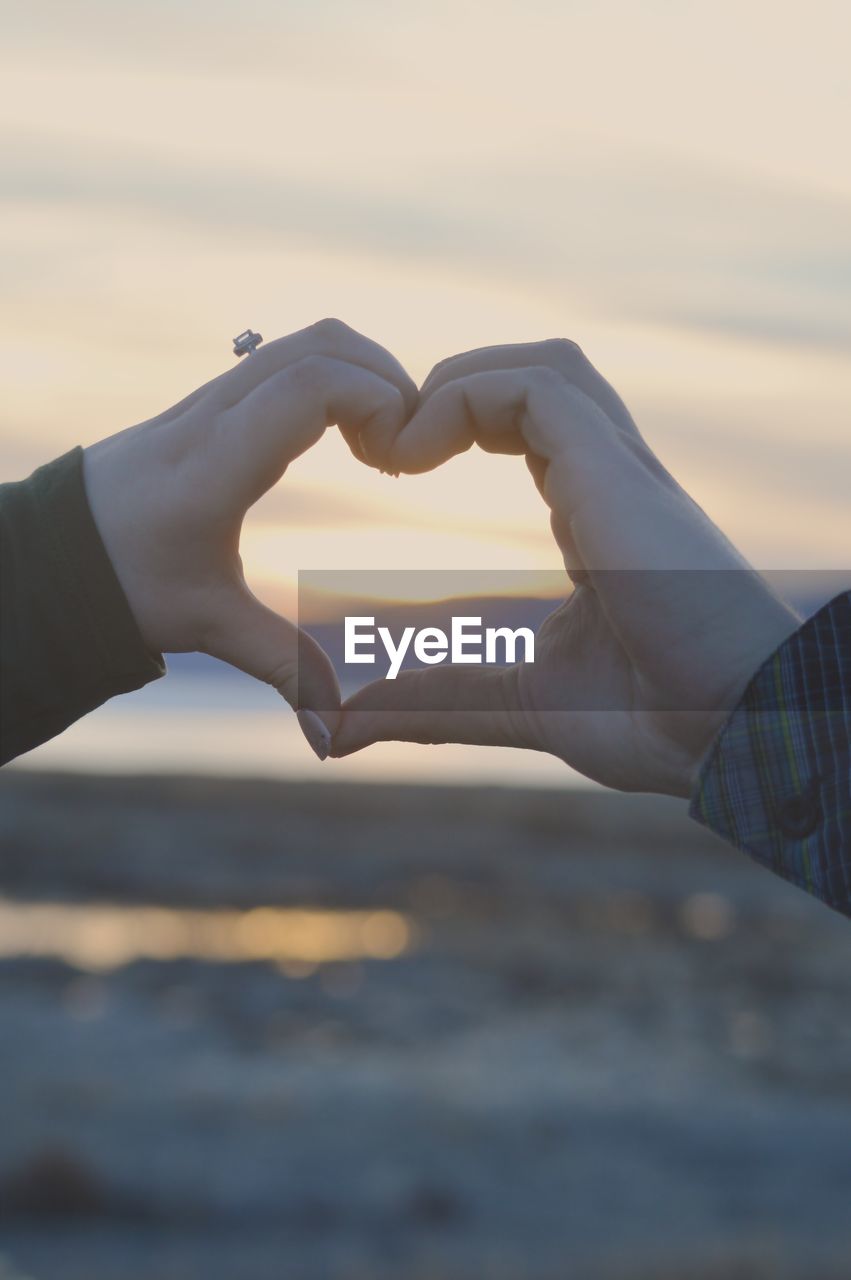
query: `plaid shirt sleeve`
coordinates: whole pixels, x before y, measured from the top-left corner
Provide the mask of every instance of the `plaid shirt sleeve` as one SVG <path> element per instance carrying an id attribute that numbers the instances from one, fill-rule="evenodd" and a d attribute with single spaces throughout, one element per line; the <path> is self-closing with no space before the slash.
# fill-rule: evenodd
<path id="1" fill-rule="evenodd" d="M 753 678 L 742 699 L 717 738 L 703 766 L 690 807 L 690 815 L 779 875 L 851 917 L 851 606 L 850 591 L 837 597 L 811 618 L 770 657 Z"/>

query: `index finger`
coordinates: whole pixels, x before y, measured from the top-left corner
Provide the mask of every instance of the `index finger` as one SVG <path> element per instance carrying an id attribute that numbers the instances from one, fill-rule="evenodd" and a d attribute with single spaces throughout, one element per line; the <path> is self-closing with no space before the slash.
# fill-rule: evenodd
<path id="1" fill-rule="evenodd" d="M 612 482 L 612 476 L 628 468 L 641 442 L 615 424 L 590 397 L 548 367 L 477 373 L 444 385 L 429 398 L 398 434 L 390 456 L 390 469 L 416 473 L 430 470 L 477 443 L 490 451 L 527 454 L 539 489 L 552 513 L 551 527 L 569 572 L 581 565 L 570 524 L 576 513 L 590 498 L 599 511 L 601 495 Z"/>
<path id="2" fill-rule="evenodd" d="M 398 360 L 384 347 L 337 319 L 326 318 L 292 334 L 261 345 L 252 355 L 244 357 L 237 365 L 202 386 L 164 415 L 169 416 L 188 408 L 201 398 L 208 400 L 214 410 L 226 410 L 232 408 L 264 382 L 289 366 L 312 356 L 322 356 L 359 366 L 397 387 L 409 416 L 414 411 L 418 398 L 417 386 Z"/>
<path id="3" fill-rule="evenodd" d="M 281 478 L 289 463 L 319 440 L 330 423 L 336 423 L 344 433 L 357 437 L 374 430 L 390 439 L 397 435 L 406 413 L 397 386 L 354 363 L 313 355 L 289 365 L 259 385 L 234 406 L 215 415 L 215 430 L 211 432 L 205 418 L 203 437 L 207 447 L 202 451 L 208 460 L 207 497 L 216 485 L 223 504 L 241 514 Z"/>
<path id="4" fill-rule="evenodd" d="M 624 429 L 637 433 L 635 422 L 619 395 L 594 366 L 576 343 L 567 339 L 549 339 L 543 341 L 485 347 L 456 355 L 439 362 L 428 375 L 420 391 L 421 404 L 449 382 L 474 374 L 503 370 L 515 370 L 537 367 L 552 369 L 594 401 L 607 416 Z"/>
<path id="5" fill-rule="evenodd" d="M 575 450 L 584 442 L 592 443 L 607 435 L 623 435 L 619 428 L 588 396 L 547 366 L 475 373 L 444 384 L 423 401 L 414 416 L 399 430 L 389 455 L 390 468 L 414 474 L 431 470 L 475 444 L 491 452 L 533 454 L 546 464 L 568 449 Z"/>

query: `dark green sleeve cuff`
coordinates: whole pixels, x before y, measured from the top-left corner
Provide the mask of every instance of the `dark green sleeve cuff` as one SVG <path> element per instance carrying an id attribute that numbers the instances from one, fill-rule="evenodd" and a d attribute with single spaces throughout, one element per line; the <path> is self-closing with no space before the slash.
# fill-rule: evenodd
<path id="1" fill-rule="evenodd" d="M 166 673 L 162 655 L 148 652 L 93 520 L 84 487 L 82 448 L 77 448 L 39 469 L 24 482 L 0 485 L 0 764 L 51 738 L 114 695 L 136 689 Z"/>

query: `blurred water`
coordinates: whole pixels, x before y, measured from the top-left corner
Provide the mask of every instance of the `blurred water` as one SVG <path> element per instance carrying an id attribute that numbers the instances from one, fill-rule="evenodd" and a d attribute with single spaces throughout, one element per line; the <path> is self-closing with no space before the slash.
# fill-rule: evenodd
<path id="1" fill-rule="evenodd" d="M 18 931 L 38 954 L 0 955 L 0 1244 L 11 1274 L 37 1280 L 632 1280 L 846 1280 L 851 1247 L 848 1200 L 851 1183 L 851 935 L 847 921 L 715 840 L 668 799 L 570 791 L 266 784 L 244 780 L 53 777 L 16 770 L 0 774 L 0 934 Z M 185 927 L 201 933 L 224 924 L 229 954 L 187 953 Z M 83 923 L 88 948 L 123 947 L 126 962 L 91 970 L 91 953 L 68 952 Z M 349 959 L 282 964 L 280 948 L 320 951 L 330 942 Z M 405 923 L 415 944 L 387 956 Z"/>
<path id="2" fill-rule="evenodd" d="M 225 665 L 201 655 L 169 655 L 169 676 L 135 692 L 112 700 L 21 760 L 27 768 L 116 773 L 196 773 L 275 778 L 309 778 L 314 781 L 382 781 L 551 786 L 589 785 L 579 775 L 551 756 L 517 750 L 445 745 L 438 748 L 416 744 L 382 743 L 344 761 L 318 762 L 305 741 L 290 707 L 271 689 Z"/>

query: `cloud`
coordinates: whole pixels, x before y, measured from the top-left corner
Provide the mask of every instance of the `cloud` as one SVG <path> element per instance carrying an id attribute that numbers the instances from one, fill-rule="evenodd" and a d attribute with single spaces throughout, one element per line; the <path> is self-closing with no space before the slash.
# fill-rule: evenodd
<path id="1" fill-rule="evenodd" d="M 412 517 L 403 507 L 370 497 L 344 492 L 340 489 L 298 484 L 289 479 L 284 484 L 278 485 L 261 499 L 252 510 L 254 519 L 290 527 L 339 527 L 412 524 L 417 527 L 429 527 L 432 523 L 422 518 Z"/>
<path id="2" fill-rule="evenodd" d="M 258 172 L 241 168 L 238 157 L 230 155 L 215 167 L 182 159 L 170 160 L 153 151 L 40 137 L 22 140 L 9 133 L 3 141 L 6 160 L 0 174 L 0 195 L 7 200 L 125 211 L 234 236 L 273 236 L 278 247 L 286 235 L 331 251 L 359 251 L 389 258 L 430 258 L 448 255 L 451 260 L 467 254 L 478 241 L 480 259 L 508 248 L 509 239 L 503 229 L 478 228 L 468 215 L 457 215 L 432 203 L 390 197 L 378 191 L 371 195 L 348 184 L 290 179 L 284 174 Z"/>
<path id="3" fill-rule="evenodd" d="M 230 0 L 145 0 L 144 6 L 101 0 L 41 0 L 36 5 L 19 6 L 4 19 L 4 48 L 7 57 L 57 57 L 66 66 L 70 58 L 82 66 L 109 66 L 130 69 L 174 69 L 186 76 L 240 73 L 295 76 L 306 80 L 323 72 L 332 57 L 335 62 L 335 78 L 345 77 L 347 61 L 353 84 L 367 71 L 387 76 L 393 65 L 375 41 L 361 41 L 356 62 L 344 56 L 351 47 L 353 20 L 344 0 L 316 0 L 315 4 L 294 0 L 252 0 L 250 9 L 238 10 Z M 387 4 L 378 0 L 358 4 L 356 33 L 362 35 L 367 21 L 380 21 Z"/>
<path id="4" fill-rule="evenodd" d="M 284 169 L 261 169 L 229 154 L 220 164 L 184 156 L 172 159 L 157 150 L 10 134 L 5 141 L 0 193 L 8 201 L 141 215 L 186 233 L 199 230 L 225 237 L 269 238 L 276 248 L 305 246 L 417 266 L 438 264 L 468 278 L 534 290 L 553 299 L 569 300 L 602 317 L 683 326 L 781 346 L 800 345 L 835 353 L 851 342 L 851 202 L 726 172 L 673 163 L 656 156 L 567 154 L 546 167 L 518 156 L 502 168 L 473 161 L 436 163 L 401 178 L 398 192 L 388 191 L 376 172 L 360 180 L 289 176 Z"/>
<path id="5" fill-rule="evenodd" d="M 789 513 L 798 502 L 808 502 L 851 519 L 848 498 L 848 478 L 851 473 L 851 439 L 813 440 L 806 431 L 784 438 L 770 427 L 772 416 L 768 410 L 764 415 L 765 429 L 754 431 L 753 419 L 726 423 L 693 409 L 685 416 L 660 407 L 654 415 L 651 443 L 667 463 L 674 459 L 674 471 L 679 474 L 684 465 L 704 481 L 712 481 L 717 491 L 730 490 L 751 495 L 755 509 L 766 510 L 772 505 L 784 505 Z"/>
<path id="6" fill-rule="evenodd" d="M 543 504 L 541 510 L 541 529 L 532 529 L 516 524 L 450 519 L 440 509 L 432 515 L 425 511 L 337 489 L 299 484 L 288 479 L 264 496 L 252 509 L 250 519 L 258 526 L 276 526 L 283 529 L 392 528 L 397 530 L 430 532 L 445 537 L 448 533 L 479 540 L 485 545 L 505 539 L 538 551 L 553 545 Z"/>
<path id="7" fill-rule="evenodd" d="M 851 315 L 841 313 L 831 316 L 820 313 L 818 308 L 810 304 L 801 315 L 800 309 L 794 314 L 776 314 L 766 306 L 764 310 L 743 310 L 738 312 L 731 308 L 714 311 L 708 305 L 704 310 L 691 313 L 671 307 L 660 313 L 660 319 L 670 326 L 707 333 L 714 333 L 747 341 L 755 341 L 780 347 L 807 348 L 826 354 L 848 354 L 851 349 Z"/>

